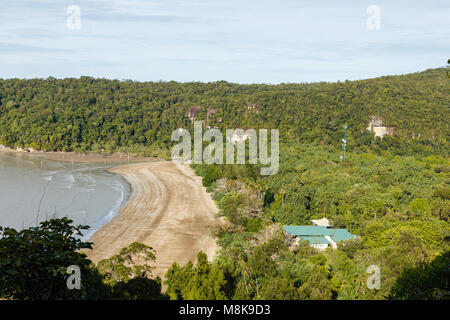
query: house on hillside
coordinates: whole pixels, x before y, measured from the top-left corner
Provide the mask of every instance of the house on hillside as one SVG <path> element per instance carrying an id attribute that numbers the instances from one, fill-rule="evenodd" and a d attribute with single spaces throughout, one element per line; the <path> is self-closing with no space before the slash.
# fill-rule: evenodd
<path id="1" fill-rule="evenodd" d="M 329 227 L 323 226 L 294 226 L 285 226 L 285 231 L 293 238 L 294 244 L 298 244 L 299 240 L 305 240 L 309 241 L 311 246 L 315 248 L 320 250 L 324 250 L 329 247 L 337 249 L 337 242 L 351 239 L 356 238 L 356 235 L 353 235 L 345 229 L 340 229 L 338 228 L 334 229 Z"/>
<path id="2" fill-rule="evenodd" d="M 190 107 L 185 114 L 185 116 L 191 120 L 191 122 L 195 122 L 194 121 L 201 109 L 201 106 L 192 106 L 194 107 Z"/>
<path id="3" fill-rule="evenodd" d="M 383 123 L 383 121 L 380 117 L 374 116 L 372 116 L 368 126 L 366 129 L 370 131 L 375 133 L 375 137 L 380 137 L 382 138 L 387 135 L 393 135 L 394 131 L 394 128 Z"/>
<path id="4" fill-rule="evenodd" d="M 313 225 L 318 226 L 332 227 L 331 226 L 329 220 L 326 218 L 320 218 L 322 219 L 315 220 L 311 220 L 313 224 Z"/>

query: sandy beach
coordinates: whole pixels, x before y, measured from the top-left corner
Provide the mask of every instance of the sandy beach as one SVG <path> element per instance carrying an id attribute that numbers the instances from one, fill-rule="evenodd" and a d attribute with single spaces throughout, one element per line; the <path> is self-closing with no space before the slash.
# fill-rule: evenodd
<path id="1" fill-rule="evenodd" d="M 132 190 L 129 200 L 113 220 L 96 231 L 89 241 L 94 242 L 93 249 L 86 252 L 89 258 L 95 262 L 118 253 L 120 249 L 135 241 L 141 242 L 150 246 L 156 250 L 156 266 L 152 275 L 162 277 L 174 261 L 182 265 L 190 261 L 195 261 L 198 251 L 203 250 L 211 260 L 216 250 L 216 240 L 211 236 L 210 228 L 221 221 L 217 216 L 217 208 L 201 182 L 201 178 L 196 176 L 188 166 L 175 164 L 167 161 L 155 161 L 151 162 L 132 164 L 115 167 L 109 170 L 123 176 L 129 183 Z"/>

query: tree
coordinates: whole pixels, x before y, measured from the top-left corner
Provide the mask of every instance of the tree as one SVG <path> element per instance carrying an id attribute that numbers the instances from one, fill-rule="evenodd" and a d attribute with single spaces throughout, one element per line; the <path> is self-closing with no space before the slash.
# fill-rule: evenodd
<path id="1" fill-rule="evenodd" d="M 167 272 L 165 284 L 167 285 L 167 293 L 171 299 L 205 300 L 223 300 L 227 298 L 224 291 L 226 283 L 225 277 L 223 271 L 219 266 L 208 262 L 206 254 L 200 251 L 197 256 L 197 264 L 195 267 L 190 261 L 186 266 L 182 268 L 175 262 Z"/>
<path id="2" fill-rule="evenodd" d="M 79 240 L 83 230 L 89 229 L 87 226 L 71 226 L 72 220 L 65 218 L 42 222 L 39 226 L 17 231 L 12 228 L 0 228 L 0 297 L 7 299 L 45 300 L 52 299 L 80 299 L 88 296 L 89 286 L 82 282 L 82 290 L 69 290 L 66 283 L 68 277 L 67 268 L 73 264 L 80 268 L 82 277 L 93 272 L 89 266 L 91 262 L 87 259 L 85 254 L 78 252 L 82 249 L 91 248 L 91 243 Z"/>
<path id="3" fill-rule="evenodd" d="M 267 279 L 262 286 L 256 299 L 269 300 L 292 300 L 299 299 L 300 296 L 298 291 L 295 287 L 292 279 L 280 275 L 273 278 Z"/>
<path id="4" fill-rule="evenodd" d="M 79 250 L 90 249 L 92 243 L 81 241 L 82 231 L 88 229 L 88 226 L 71 226 L 73 221 L 67 218 L 44 221 L 39 226 L 17 231 L 11 228 L 0 228 L 0 298 L 9 299 L 34 300 L 63 299 L 165 299 L 161 292 L 161 279 L 149 279 L 152 267 L 147 263 L 155 260 L 155 255 L 152 248 L 139 243 L 133 243 L 128 247 L 121 250 L 120 254 L 101 261 L 98 268 Z M 70 290 L 67 285 L 69 266 L 76 266 L 80 268 L 81 289 Z"/>
<path id="5" fill-rule="evenodd" d="M 394 299 L 419 300 L 446 300 L 450 299 L 450 289 L 449 285 L 450 267 L 450 251 L 445 251 L 430 262 L 424 262 L 416 267 L 406 269 L 396 281 L 391 291 L 390 298 Z"/>
<path id="6" fill-rule="evenodd" d="M 332 297 L 332 291 L 331 284 L 327 277 L 323 272 L 323 271 L 318 268 L 314 268 L 306 282 L 299 288 L 300 297 L 301 299 L 316 300 L 330 300 Z"/>
<path id="7" fill-rule="evenodd" d="M 161 280 L 158 276 L 155 280 L 151 278 L 153 268 L 150 264 L 156 261 L 156 251 L 151 247 L 141 243 L 133 242 L 127 247 L 121 249 L 120 253 L 98 262 L 97 267 L 100 273 L 104 278 L 104 282 L 111 287 L 111 298 L 116 299 L 138 299 L 142 300 L 159 299 L 166 299 L 167 297 L 161 293 Z"/>
<path id="8" fill-rule="evenodd" d="M 136 242 L 134 242 L 127 247 L 121 249 L 120 253 L 115 255 L 110 258 L 101 260 L 98 262 L 97 267 L 102 274 L 107 278 L 110 283 L 116 283 L 120 281 L 128 281 L 131 279 L 139 277 L 151 277 L 153 267 L 149 263 L 153 262 L 157 259 L 153 248 L 144 244 Z"/>

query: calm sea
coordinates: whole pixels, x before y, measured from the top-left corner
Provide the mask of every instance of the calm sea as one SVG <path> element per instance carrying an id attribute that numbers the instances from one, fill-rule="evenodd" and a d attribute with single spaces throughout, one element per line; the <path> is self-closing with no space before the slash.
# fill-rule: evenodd
<path id="1" fill-rule="evenodd" d="M 37 156 L 20 153 L 0 153 L 0 226 L 21 229 L 36 225 L 40 222 L 52 218 L 68 217 L 73 220 L 75 224 L 89 225 L 91 228 L 84 233 L 83 240 L 88 239 L 96 229 L 108 222 L 114 217 L 126 201 L 129 193 L 129 187 L 125 180 L 117 175 L 106 171 L 107 167 L 97 164 L 62 162 L 47 160 Z"/>

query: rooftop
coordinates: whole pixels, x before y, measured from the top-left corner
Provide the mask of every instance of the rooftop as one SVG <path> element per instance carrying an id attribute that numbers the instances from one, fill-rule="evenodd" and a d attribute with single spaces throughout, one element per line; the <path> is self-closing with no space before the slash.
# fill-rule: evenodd
<path id="1" fill-rule="evenodd" d="M 329 236 L 335 242 L 337 242 L 351 239 L 356 237 L 356 235 L 353 235 L 345 229 L 341 228 L 334 229 L 323 226 L 294 226 L 285 226 L 285 229 L 288 234 L 310 241 L 310 243 L 324 243 L 328 244 L 330 242 L 324 236 Z M 317 239 L 320 238 L 320 240 Z"/>
<path id="2" fill-rule="evenodd" d="M 314 225 L 319 226 L 331 227 L 331 226 L 328 219 L 326 218 L 320 218 L 322 219 L 312 220 L 311 220 Z"/>

